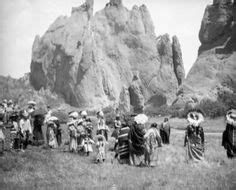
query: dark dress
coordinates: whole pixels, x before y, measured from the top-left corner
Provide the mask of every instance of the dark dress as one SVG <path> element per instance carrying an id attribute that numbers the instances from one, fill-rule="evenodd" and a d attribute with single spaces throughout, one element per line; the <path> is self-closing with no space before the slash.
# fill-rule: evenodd
<path id="1" fill-rule="evenodd" d="M 42 127 L 44 124 L 44 116 L 42 115 L 37 115 L 34 117 L 33 126 L 34 124 L 33 134 L 34 138 L 33 136 L 34 144 L 39 145 L 43 144 L 44 143 L 44 139 L 43 134 Z"/>
<path id="2" fill-rule="evenodd" d="M 196 161 L 199 161 L 204 159 L 204 132 L 202 127 L 201 126 L 195 127 L 191 125 L 188 125 L 186 129 L 186 134 L 184 143 L 185 147 L 187 144 L 187 151 L 188 159 Z"/>
<path id="3" fill-rule="evenodd" d="M 170 140 L 170 126 L 169 122 L 165 122 L 161 124 L 160 130 L 160 134 L 163 144 L 169 144 L 170 142 L 169 138 Z"/>
<path id="4" fill-rule="evenodd" d="M 236 126 L 235 126 L 228 124 L 227 123 L 225 131 L 223 132 L 222 139 L 222 145 L 226 150 L 226 151 L 228 158 L 232 158 L 236 157 Z"/>

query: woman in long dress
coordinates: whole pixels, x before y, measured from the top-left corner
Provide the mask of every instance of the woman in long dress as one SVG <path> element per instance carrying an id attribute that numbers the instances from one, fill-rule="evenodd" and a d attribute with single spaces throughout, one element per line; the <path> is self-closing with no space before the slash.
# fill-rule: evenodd
<path id="1" fill-rule="evenodd" d="M 145 140 L 146 151 L 145 156 L 145 162 L 147 166 L 155 166 L 157 162 L 158 155 L 157 154 L 157 148 L 162 146 L 161 142 L 161 138 L 159 132 L 157 128 L 157 123 L 153 123 L 144 136 Z"/>
<path id="2" fill-rule="evenodd" d="M 69 120 L 70 120 L 67 124 L 69 132 L 70 139 L 69 146 L 69 151 L 72 152 L 77 152 L 78 143 L 77 142 L 77 136 L 78 138 L 77 130 L 78 120 L 79 114 L 76 112 L 71 112 L 69 115 Z"/>
<path id="3" fill-rule="evenodd" d="M 204 133 L 203 129 L 200 125 L 204 120 L 203 113 L 199 110 L 193 110 L 188 113 L 187 118 L 188 123 L 189 123 L 186 129 L 185 143 L 184 143 L 187 148 L 187 160 L 200 161 L 204 160 Z"/>
<path id="4" fill-rule="evenodd" d="M 55 123 L 55 120 L 49 120 L 47 127 L 48 144 L 48 146 L 51 148 L 57 148 L 58 146 L 56 135 L 56 129 L 57 127 Z"/>
<path id="5" fill-rule="evenodd" d="M 97 135 L 103 135 L 105 138 L 107 142 L 108 140 L 108 132 L 110 131 L 107 125 L 106 124 L 104 117 L 104 115 L 102 111 L 101 111 L 97 113 L 98 122 L 97 129 Z"/>
<path id="6" fill-rule="evenodd" d="M 226 128 L 224 132 L 223 131 L 222 143 L 222 147 L 223 145 L 226 150 L 227 156 L 229 158 L 235 158 L 236 156 L 236 109 L 232 109 L 228 111 L 226 115 Z"/>
<path id="7" fill-rule="evenodd" d="M 146 115 L 142 114 L 140 114 L 134 117 L 134 123 L 130 126 L 129 137 L 129 142 L 130 160 L 130 164 L 140 166 L 145 164 L 145 153 L 146 149 L 145 144 L 145 140 L 144 136 L 146 132 L 144 124 L 146 123 L 148 119 Z"/>

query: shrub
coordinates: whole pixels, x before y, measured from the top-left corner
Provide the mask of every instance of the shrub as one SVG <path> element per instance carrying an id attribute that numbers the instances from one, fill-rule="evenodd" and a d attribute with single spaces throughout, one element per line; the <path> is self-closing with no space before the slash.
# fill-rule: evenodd
<path id="1" fill-rule="evenodd" d="M 227 107 L 220 101 L 213 101 L 209 99 L 203 99 L 197 106 L 197 108 L 202 109 L 206 116 L 213 118 L 218 117 L 224 115 L 227 109 Z"/>
<path id="2" fill-rule="evenodd" d="M 110 126 L 114 126 L 114 120 L 116 116 L 116 114 L 114 108 L 111 106 L 107 106 L 109 107 L 103 108 L 102 112 L 103 111 L 106 121 L 106 125 Z"/>
<path id="3" fill-rule="evenodd" d="M 219 92 L 218 95 L 218 101 L 223 103 L 226 107 L 228 109 L 232 108 L 236 108 L 236 93 L 231 92 L 227 91 L 221 91 L 223 92 Z"/>

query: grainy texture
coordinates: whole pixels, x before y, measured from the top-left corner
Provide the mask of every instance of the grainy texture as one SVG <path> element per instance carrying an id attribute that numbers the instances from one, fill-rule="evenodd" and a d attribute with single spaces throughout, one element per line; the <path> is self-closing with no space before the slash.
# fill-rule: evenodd
<path id="1" fill-rule="evenodd" d="M 124 7 L 121 0 L 111 0 L 102 10 L 97 12 L 92 16 L 93 5 L 93 1 L 87 1 L 79 7 L 72 8 L 72 12 L 70 17 L 59 16 L 42 37 L 36 36 L 32 50 L 32 55 L 30 81 L 34 88 L 38 90 L 42 88 L 46 88 L 63 96 L 66 102 L 72 106 L 81 107 L 94 107 L 98 109 L 101 107 L 112 106 L 118 107 L 120 94 L 124 85 L 130 87 L 134 73 L 138 72 L 142 83 L 147 92 L 144 97 L 145 102 L 159 101 L 159 105 L 164 103 L 157 98 L 161 95 L 165 97 L 165 103 L 171 104 L 175 97 L 177 89 L 183 78 L 183 69 L 181 51 L 179 45 L 175 43 L 174 47 L 175 51 L 173 57 L 172 48 L 172 43 L 168 35 L 156 37 L 152 20 L 147 7 L 143 5 L 139 7 L 135 5 L 130 11 Z M 177 61 L 173 61 L 176 57 Z"/>
<path id="2" fill-rule="evenodd" d="M 198 164 L 190 163 L 186 164 L 185 149 L 183 146 L 184 138 L 184 133 L 181 131 L 171 130 L 170 145 L 158 149 L 158 162 L 156 168 L 143 168 L 133 167 L 126 165 L 119 165 L 115 160 L 111 161 L 115 153 L 108 151 L 107 161 L 103 164 L 94 164 L 95 152 L 90 157 L 64 152 L 65 146 L 59 150 L 47 150 L 40 148 L 31 147 L 24 153 L 13 153 L 7 152 L 4 157 L 0 157 L 0 184 L 3 189 L 43 189 L 47 188 L 54 189 L 110 189 L 114 188 L 121 189 L 157 189 L 157 187 L 161 189 L 235 189 L 236 185 L 235 179 L 236 173 L 236 160 L 228 160 L 225 151 L 221 145 L 221 134 L 206 134 L 206 162 Z M 223 126 L 223 120 L 208 120 L 209 126 L 219 125 L 218 131 L 222 131 Z M 66 129 L 63 128 L 64 143 L 67 137 Z M 113 146 L 114 141 L 110 139 L 108 149 Z M 179 120 L 179 125 L 185 125 L 185 120 Z M 151 121 L 160 120 L 156 118 L 152 118 Z M 177 120 L 175 119 L 171 123 L 172 126 Z"/>

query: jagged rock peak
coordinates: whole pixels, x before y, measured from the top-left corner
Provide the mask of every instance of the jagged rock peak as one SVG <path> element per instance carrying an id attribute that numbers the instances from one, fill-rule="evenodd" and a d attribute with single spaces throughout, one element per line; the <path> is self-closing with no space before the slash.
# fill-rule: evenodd
<path id="1" fill-rule="evenodd" d="M 122 6 L 122 0 L 110 0 L 109 6 L 110 4 L 110 6 L 114 6 L 118 7 Z"/>
<path id="2" fill-rule="evenodd" d="M 72 13 L 72 15 L 78 13 L 82 11 L 83 12 L 88 12 L 89 19 L 90 17 L 91 19 L 93 12 L 94 0 L 86 0 L 85 3 L 78 7 L 72 7 L 71 15 Z"/>
<path id="3" fill-rule="evenodd" d="M 177 81 L 178 79 L 178 84 L 181 85 L 185 77 L 185 72 L 183 64 L 182 55 L 180 44 L 178 39 L 177 36 L 173 36 L 172 39 L 172 47 L 173 57 L 174 71 L 176 75 Z"/>
<path id="4" fill-rule="evenodd" d="M 229 4 L 233 3 L 233 0 L 213 0 L 213 5 L 222 5 Z"/>

